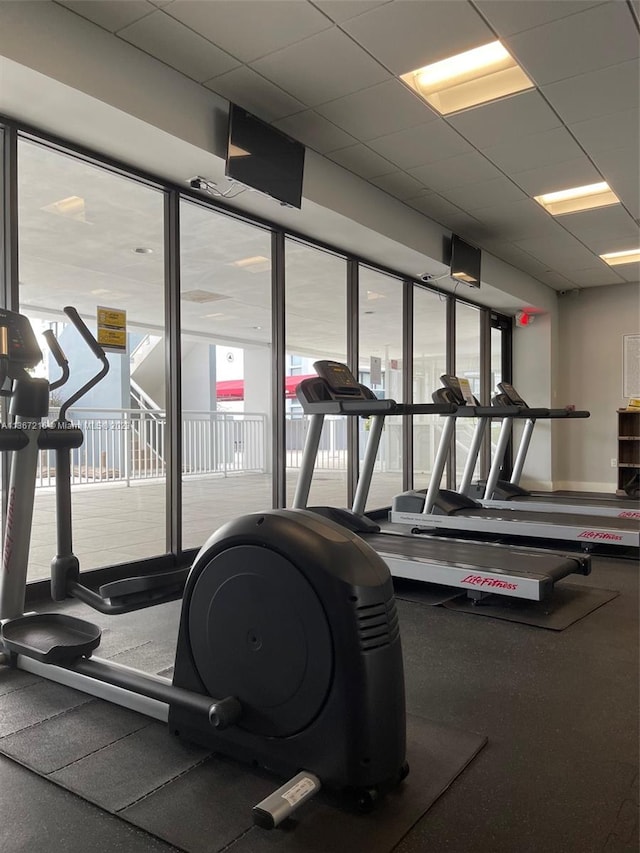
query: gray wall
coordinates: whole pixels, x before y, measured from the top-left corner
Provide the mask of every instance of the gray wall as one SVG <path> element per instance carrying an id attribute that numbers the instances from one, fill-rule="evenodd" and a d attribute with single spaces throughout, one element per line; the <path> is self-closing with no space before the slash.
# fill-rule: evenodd
<path id="1" fill-rule="evenodd" d="M 617 458 L 617 410 L 628 402 L 622 395 L 622 337 L 626 334 L 640 334 L 640 283 L 630 283 L 575 291 L 559 297 L 559 327 L 558 404 L 575 403 L 577 407 L 589 409 L 592 417 L 588 420 L 556 425 L 556 462 L 554 472 L 555 487 L 598 491 L 616 489 L 617 471 L 611 467 L 611 458 Z"/>

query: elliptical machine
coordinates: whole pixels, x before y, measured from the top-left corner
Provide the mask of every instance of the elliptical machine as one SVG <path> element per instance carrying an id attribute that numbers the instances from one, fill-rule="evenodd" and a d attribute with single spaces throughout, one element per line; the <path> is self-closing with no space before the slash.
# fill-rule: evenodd
<path id="1" fill-rule="evenodd" d="M 97 375 L 66 401 L 54 426 L 46 428 L 49 384 L 24 370 L 38 363 L 42 356 L 27 318 L 14 312 L 0 311 L 0 364 L 4 357 L 14 381 L 11 410 L 23 446 L 13 455 L 0 590 L 0 650 L 12 665 L 168 722 L 171 732 L 228 756 L 295 778 L 254 808 L 254 822 L 269 829 L 279 824 L 323 785 L 349 797 L 360 809 L 370 807 L 379 794 L 406 777 L 404 680 L 399 630 L 390 572 L 380 557 L 355 534 L 308 511 L 275 510 L 247 515 L 225 525 L 210 537 L 197 556 L 184 587 L 173 681 L 93 657 L 102 633 L 95 624 L 63 614 L 24 614 L 27 564 L 38 450 L 55 448 L 58 553 L 52 564 L 52 597 L 58 601 L 73 596 L 106 613 L 126 612 L 175 596 L 176 579 L 169 579 L 164 593 L 156 582 L 137 578 L 93 590 L 80 583 L 78 560 L 72 552 L 70 483 L 71 451 L 82 443 L 82 432 L 66 419 L 66 411 L 109 370 L 106 356 L 74 309 L 64 308 L 68 317 L 103 365 Z M 55 339 L 49 345 L 64 374 L 66 361 Z"/>

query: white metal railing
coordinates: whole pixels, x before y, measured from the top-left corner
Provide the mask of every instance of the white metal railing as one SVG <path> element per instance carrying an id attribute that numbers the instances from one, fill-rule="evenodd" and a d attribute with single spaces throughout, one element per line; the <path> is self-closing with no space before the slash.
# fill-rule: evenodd
<path id="1" fill-rule="evenodd" d="M 84 432 L 84 444 L 72 453 L 72 481 L 73 485 L 150 480 L 164 477 L 166 472 L 164 451 L 166 436 L 166 412 L 161 410 L 74 408 L 70 413 L 71 418 Z M 185 412 L 182 423 L 183 439 L 182 445 L 183 457 L 182 471 L 184 476 L 210 473 L 253 472 L 266 471 L 267 415 L 248 413 L 196 412 Z M 55 457 L 53 451 L 43 450 L 39 456 L 37 487 L 53 486 L 55 482 Z M 53 409 L 50 420 L 54 420 L 57 412 Z"/>
<path id="2" fill-rule="evenodd" d="M 72 420 L 84 431 L 84 444 L 72 453 L 72 481 L 73 485 L 139 481 L 163 478 L 166 474 L 165 449 L 166 433 L 166 412 L 161 410 L 76 408 L 71 411 Z M 269 470 L 270 448 L 270 429 L 267 415 L 260 413 L 241 413 L 190 411 L 184 413 L 182 424 L 182 473 L 185 477 L 211 474 L 226 475 L 233 473 L 264 473 Z M 326 416 L 315 469 L 319 471 L 347 471 L 347 420 L 339 416 Z M 441 430 L 440 418 L 432 421 L 414 424 L 414 471 L 423 473 L 430 472 Z M 391 473 L 402 473 L 402 428 L 400 423 L 390 421 L 384 428 L 375 471 Z M 286 417 L 286 464 L 289 469 L 299 469 L 308 426 L 308 417 Z M 53 486 L 55 482 L 54 451 L 40 451 L 37 487 Z M 367 421 L 361 419 L 359 423 L 361 459 L 368 439 Z M 51 421 L 57 414 L 52 410 Z"/>

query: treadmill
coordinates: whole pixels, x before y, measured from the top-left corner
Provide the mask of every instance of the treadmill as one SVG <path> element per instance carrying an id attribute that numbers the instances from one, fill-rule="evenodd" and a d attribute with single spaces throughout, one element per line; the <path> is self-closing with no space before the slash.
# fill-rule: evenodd
<path id="1" fill-rule="evenodd" d="M 392 522 L 409 526 L 413 532 L 432 532 L 468 534 L 476 538 L 498 538 L 512 542 L 536 540 L 544 544 L 551 543 L 551 547 L 560 547 L 569 542 L 575 543 L 585 551 L 593 550 L 594 546 L 605 546 L 614 553 L 623 553 L 622 549 L 631 549 L 634 557 L 640 548 L 640 519 L 611 517 L 575 512 L 558 512 L 549 505 L 546 512 L 529 510 L 524 506 L 515 509 L 513 504 L 499 509 L 487 507 L 461 493 L 440 488 L 454 433 L 456 418 L 467 417 L 488 419 L 506 411 L 514 418 L 549 417 L 549 409 L 529 409 L 526 414 L 516 407 L 496 407 L 493 414 L 484 407 L 466 405 L 457 377 L 445 375 L 441 378 L 444 386 L 432 395 L 433 399 L 440 402 L 448 401 L 459 404 L 457 411 L 446 418 L 430 484 L 426 491 L 409 491 L 395 497 L 389 518 Z M 472 450 L 469 455 L 463 481 L 470 480 L 469 467 L 474 466 L 479 447 L 472 442 Z M 495 455 L 502 458 L 505 452 L 509 433 L 502 429 Z M 494 468 L 496 480 L 498 469 Z"/>
<path id="2" fill-rule="evenodd" d="M 486 483 L 473 484 L 468 490 L 465 482 L 461 484 L 460 491 L 479 499 L 484 506 L 501 509 L 524 505 L 527 510 L 547 512 L 552 508 L 558 512 L 617 517 L 624 519 L 640 519 L 640 499 L 627 499 L 612 495 L 610 499 L 596 499 L 592 496 L 571 495 L 566 497 L 548 492 L 530 492 L 519 485 L 536 421 L 540 419 L 511 384 L 502 382 L 497 386 L 500 393 L 493 398 L 494 405 L 502 407 L 517 406 L 527 418 L 518 447 L 511 476 L 508 482 L 498 479 L 506 454 L 495 455 Z M 565 420 L 590 417 L 590 412 L 567 409 L 550 409 L 548 418 Z M 508 417 L 503 421 L 503 429 L 510 430 L 512 418 Z"/>
<path id="3" fill-rule="evenodd" d="M 385 532 L 364 513 L 385 419 L 387 415 L 452 414 L 457 408 L 450 402 L 431 404 L 402 404 L 389 399 L 378 399 L 368 387 L 359 383 L 345 364 L 332 361 L 319 361 L 313 365 L 319 376 L 303 380 L 296 389 L 296 395 L 310 420 L 293 504 L 293 508 L 313 510 L 347 527 L 358 534 L 383 557 L 393 576 L 461 589 L 476 602 L 491 594 L 535 601 L 545 601 L 551 597 L 555 583 L 573 573 L 587 575 L 591 572 L 590 558 L 584 555 L 552 553 L 540 550 L 508 547 L 494 544 L 401 535 L 390 531 Z M 329 507 L 307 507 L 308 500 L 324 419 L 329 414 L 371 418 L 371 425 L 352 510 Z"/>

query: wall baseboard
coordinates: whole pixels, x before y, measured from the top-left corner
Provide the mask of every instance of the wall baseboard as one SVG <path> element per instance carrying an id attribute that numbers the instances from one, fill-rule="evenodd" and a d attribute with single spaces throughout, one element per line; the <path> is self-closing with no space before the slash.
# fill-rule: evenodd
<path id="1" fill-rule="evenodd" d="M 615 493 L 617 487 L 616 482 L 590 482 L 568 481 L 556 481 L 552 487 L 556 490 L 561 490 L 587 492 L 596 492 Z"/>

